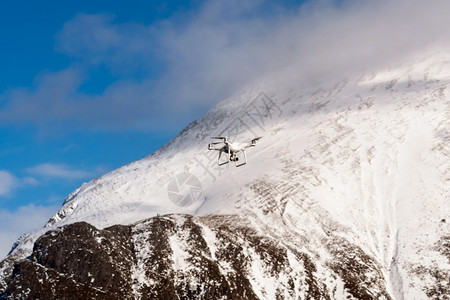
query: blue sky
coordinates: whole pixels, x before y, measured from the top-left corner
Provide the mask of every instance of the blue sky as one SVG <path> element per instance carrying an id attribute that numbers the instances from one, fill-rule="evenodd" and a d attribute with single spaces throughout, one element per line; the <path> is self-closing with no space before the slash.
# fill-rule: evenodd
<path id="1" fill-rule="evenodd" d="M 217 102 L 230 94 L 258 70 L 250 67 L 238 76 L 233 76 L 235 66 L 248 59 L 248 54 L 234 56 L 235 47 L 251 35 L 261 33 L 258 28 L 264 20 L 275 22 L 282 16 L 299 7 L 298 1 L 285 1 L 278 5 L 263 1 L 250 1 L 244 4 L 234 0 L 225 5 L 219 1 L 111 1 L 5 1 L 0 4 L 0 141 L 0 245 L 0 257 L 4 256 L 18 236 L 41 226 L 57 211 L 66 196 L 81 184 L 118 167 L 148 155 L 168 141 L 190 122 L 203 115 Z M 256 32 L 245 32 L 241 37 L 239 29 L 245 23 Z"/>
<path id="2" fill-rule="evenodd" d="M 168 141 L 192 121 L 202 116 L 218 102 L 231 95 L 253 80 L 281 70 L 293 82 L 315 82 L 326 77 L 333 78 L 386 66 L 424 49 L 447 48 L 450 40 L 449 1 L 401 0 L 367 1 L 363 0 L 277 1 L 258 0 L 162 1 L 18 1 L 2 0 L 0 6 L 0 256 L 4 256 L 18 236 L 41 226 L 60 208 L 64 198 L 81 184 L 118 167 L 148 155 Z"/>
<path id="3" fill-rule="evenodd" d="M 64 26 L 79 18 L 91 16 L 93 20 L 105 18 L 118 23 L 134 23 L 146 26 L 192 9 L 199 4 L 182 1 L 156 5 L 149 1 L 135 1 L 133 6 L 124 1 L 6 1 L 0 3 L 0 37 L 2 46 L 0 52 L 0 242 L 0 257 L 4 256 L 19 235 L 44 225 L 48 218 L 56 212 L 67 195 L 81 184 L 120 166 L 148 155 L 170 139 L 188 120 L 190 116 L 164 130 L 132 125 L 103 126 L 80 119 L 73 121 L 69 111 L 66 116 L 57 116 L 61 112 L 46 113 L 59 103 L 65 102 L 72 92 L 74 102 L 78 95 L 95 97 L 102 94 L 105 88 L 119 81 L 137 81 L 157 76 L 161 71 L 157 59 L 144 68 L 132 67 L 122 73 L 121 66 L 112 61 L 108 63 L 90 61 L 91 54 L 61 49 L 63 43 L 70 43 L 70 36 L 65 35 Z M 56 89 L 64 84 L 73 85 L 69 91 Z M 114 124 L 114 117 L 111 113 L 103 118 Z M 19 112 L 35 105 L 28 114 Z M 42 119 L 34 116 L 42 113 Z M 133 56 L 129 55 L 128 59 L 133 62 Z M 76 113 L 83 114 L 83 108 Z M 96 110 L 89 114 L 97 115 Z M 101 106 L 92 109 L 101 109 Z"/>

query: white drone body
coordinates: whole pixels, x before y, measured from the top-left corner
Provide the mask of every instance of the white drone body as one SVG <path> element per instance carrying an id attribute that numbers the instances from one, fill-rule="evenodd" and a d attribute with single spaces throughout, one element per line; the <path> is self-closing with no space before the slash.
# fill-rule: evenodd
<path id="1" fill-rule="evenodd" d="M 226 136 L 224 137 L 211 137 L 214 139 L 221 139 L 221 142 L 212 142 L 208 144 L 208 150 L 215 150 L 219 151 L 218 162 L 219 166 L 229 163 L 230 161 L 234 161 L 236 167 L 238 167 L 247 164 L 247 159 L 245 151 L 246 148 L 252 147 L 256 146 L 256 142 L 262 137 L 253 138 L 250 142 L 242 143 L 234 143 L 230 142 Z M 242 150 L 245 162 L 238 164 L 239 157 L 237 155 Z M 228 153 L 228 160 L 221 162 L 220 160 L 223 152 Z"/>

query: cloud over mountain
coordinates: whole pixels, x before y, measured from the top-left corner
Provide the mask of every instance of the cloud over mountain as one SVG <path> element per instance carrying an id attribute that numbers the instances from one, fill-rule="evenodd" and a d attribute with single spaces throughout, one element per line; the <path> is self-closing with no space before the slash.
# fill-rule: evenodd
<path id="1" fill-rule="evenodd" d="M 14 88 L 0 95 L 0 122 L 11 124 L 32 123 L 44 128 L 62 126 L 67 129 L 85 129 L 115 131 L 132 130 L 161 131 L 179 128 L 206 112 L 212 105 L 234 93 L 248 82 L 289 67 L 294 75 L 307 82 L 314 81 L 325 76 L 344 75 L 398 61 L 422 49 L 447 47 L 450 35 L 447 13 L 450 9 L 450 3 L 443 1 L 428 2 L 419 0 L 407 1 L 370 1 L 311 1 L 299 6 L 274 4 L 263 1 L 253 1 L 246 3 L 212 1 L 202 4 L 195 12 L 175 14 L 167 19 L 152 24 L 118 21 L 110 14 L 80 14 L 68 21 L 56 36 L 55 49 L 73 61 L 65 69 L 39 74 L 33 87 Z M 95 76 L 103 67 L 109 75 L 103 89 L 94 93 L 85 90 L 84 85 L 95 80 Z"/>

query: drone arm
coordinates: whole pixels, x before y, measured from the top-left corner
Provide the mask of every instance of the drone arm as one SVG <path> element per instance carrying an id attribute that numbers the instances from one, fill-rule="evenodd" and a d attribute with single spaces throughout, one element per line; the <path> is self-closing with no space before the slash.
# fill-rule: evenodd
<path id="1" fill-rule="evenodd" d="M 240 151 L 244 151 L 246 149 L 250 147 L 254 147 L 256 145 L 252 143 L 244 143 L 246 144 L 241 144 L 240 149 Z"/>

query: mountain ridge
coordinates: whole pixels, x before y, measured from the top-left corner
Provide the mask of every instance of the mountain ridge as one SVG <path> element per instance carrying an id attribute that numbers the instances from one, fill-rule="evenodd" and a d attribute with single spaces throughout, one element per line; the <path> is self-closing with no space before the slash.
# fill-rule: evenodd
<path id="1" fill-rule="evenodd" d="M 0 268 L 5 275 L 1 276 L 3 283 L 13 263 L 31 254 L 34 241 L 46 231 L 83 221 L 99 228 L 120 224 L 127 226 L 141 220 L 168 214 L 194 215 L 194 218 L 235 215 L 250 222 L 248 226 L 270 239 L 283 241 L 290 248 L 308 253 L 315 265 L 324 267 L 316 274 L 334 273 L 327 278 L 340 294 L 334 294 L 333 298 L 357 297 L 339 284 L 345 274 L 333 270 L 329 258 L 344 252 L 346 243 L 360 249 L 344 270 L 351 274 L 351 264 L 365 257 L 370 258 L 381 282 L 386 298 L 401 299 L 415 297 L 436 299 L 449 293 L 444 284 L 450 262 L 448 245 L 450 211 L 446 201 L 450 196 L 446 184 L 450 181 L 449 150 L 450 132 L 449 71 L 450 57 L 441 53 L 410 62 L 406 61 L 387 71 L 366 72 L 362 75 L 315 86 L 297 87 L 281 85 L 279 79 L 242 91 L 219 105 L 202 118 L 192 123 L 167 145 L 153 154 L 105 175 L 79 188 L 67 198 L 61 210 L 51 219 L 46 228 L 22 240 Z M 235 140 L 264 136 L 256 148 L 248 150 L 248 166 L 218 168 L 216 152 L 207 152 L 206 146 L 209 136 L 226 135 Z M 167 195 L 168 182 L 183 171 L 196 176 L 202 184 L 202 197 L 188 207 L 175 205 Z M 260 299 L 271 299 L 260 293 Z M 243 272 L 245 279 L 252 274 Z"/>
<path id="2" fill-rule="evenodd" d="M 118 225 L 99 230 L 85 222 L 74 223 L 48 232 L 36 241 L 31 257 L 16 264 L 6 290 L 6 299 L 69 298 L 75 294 L 104 299 L 175 299 L 179 298 L 196 299 L 204 297 L 211 299 L 265 299 L 288 298 L 333 299 L 341 294 L 361 299 L 372 297 L 390 299 L 385 289 L 378 265 L 358 248 L 342 239 L 338 241 L 346 244 L 345 251 L 335 246 L 329 249 L 337 261 L 328 266 L 320 266 L 308 253 L 288 247 L 262 234 L 239 216 L 224 216 L 196 217 L 188 215 L 166 215 L 145 220 L 130 226 Z M 329 266 L 332 276 L 343 279 L 336 285 L 328 281 L 319 270 Z M 39 285 L 39 289 L 22 289 Z M 354 260 L 351 253 L 361 259 Z"/>

